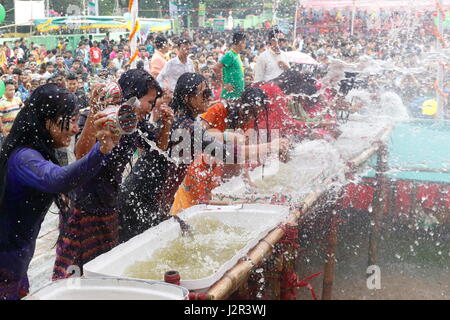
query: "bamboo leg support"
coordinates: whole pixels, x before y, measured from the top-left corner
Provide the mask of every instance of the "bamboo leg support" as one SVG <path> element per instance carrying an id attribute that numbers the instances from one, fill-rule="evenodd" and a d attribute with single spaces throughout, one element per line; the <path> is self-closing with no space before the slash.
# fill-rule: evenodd
<path id="1" fill-rule="evenodd" d="M 322 294 L 322 300 L 332 300 L 332 289 L 334 278 L 336 250 L 337 245 L 338 225 L 338 217 L 337 213 L 332 213 L 330 227 L 328 237 L 328 244 L 326 261 L 324 269 L 323 287 Z"/>
<path id="2" fill-rule="evenodd" d="M 376 191 L 374 195 L 373 208 L 371 217 L 369 241 L 369 249 L 368 266 L 375 265 L 377 260 L 377 256 L 379 239 L 380 235 L 381 223 L 383 217 L 384 207 L 385 201 L 387 200 L 386 183 L 386 179 L 384 173 L 388 170 L 387 163 L 387 149 L 385 145 L 380 147 L 378 154 L 377 167 L 376 179 L 377 183 L 376 187 Z"/>
<path id="3" fill-rule="evenodd" d="M 239 262 L 208 290 L 208 294 L 212 295 L 212 299 L 226 299 L 245 282 L 252 271 L 254 271 L 254 267 L 259 265 L 263 259 L 270 255 L 273 250 L 273 246 L 280 240 L 284 233 L 280 228 L 276 228 L 261 242 L 247 254 L 249 260 Z M 392 130 L 392 127 L 388 127 L 377 136 L 376 141 L 366 150 L 356 157 L 349 161 L 349 165 L 341 170 L 338 174 L 344 174 L 353 170 L 353 168 L 361 166 L 364 163 L 376 152 L 387 138 Z M 299 218 L 306 214 L 320 197 L 324 194 L 325 190 L 317 190 L 307 195 L 306 198 L 295 206 L 296 209 L 291 211 L 291 214 L 287 222 L 292 223 L 298 222 Z M 211 200 L 206 203 L 210 205 L 231 205 L 248 203 L 250 200 L 235 201 Z M 336 242 L 337 238 L 337 228 L 330 235 L 330 239 L 329 243 Z M 322 185 L 326 186 L 334 181 L 334 176 L 325 180 Z M 334 250 L 333 255 L 333 259 L 330 259 L 330 271 L 334 268 Z"/>
<path id="4" fill-rule="evenodd" d="M 264 285 L 265 287 L 263 293 L 263 300 L 280 300 L 281 288 L 280 284 L 281 282 L 281 273 L 283 269 L 283 255 L 279 251 L 277 247 L 276 253 L 265 263 L 264 274 L 265 281 Z"/>

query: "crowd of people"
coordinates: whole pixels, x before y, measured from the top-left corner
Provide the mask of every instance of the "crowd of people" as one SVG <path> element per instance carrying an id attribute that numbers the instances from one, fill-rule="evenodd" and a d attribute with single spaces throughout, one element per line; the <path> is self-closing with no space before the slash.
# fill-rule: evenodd
<path id="1" fill-rule="evenodd" d="M 433 11 L 427 10 L 421 10 L 413 8 L 409 10 L 399 9 L 379 8 L 378 10 L 374 8 L 369 9 L 355 8 L 354 13 L 352 7 L 345 8 L 329 8 L 327 11 L 322 8 L 302 8 L 299 12 L 298 23 L 303 33 L 323 33 L 338 32 L 342 34 L 348 35 L 351 31 L 353 20 L 353 30 L 357 32 L 370 33 L 375 34 L 381 31 L 389 31 L 396 28 L 406 29 L 412 33 L 414 28 L 419 28 L 428 31 L 432 30 L 430 22 L 433 17 Z"/>
<path id="2" fill-rule="evenodd" d="M 5 84 L 5 92 L 0 102 L 0 127 L 3 139 L 0 159 L 0 299 L 18 299 L 29 293 L 27 270 L 33 255 L 40 226 L 52 203 L 59 208 L 60 222 L 53 279 L 69 278 L 72 265 L 82 269 L 85 263 L 186 208 L 210 199 L 212 190 L 229 177 L 242 173 L 251 185 L 248 172 L 272 154 L 278 154 L 285 160 L 291 144 L 302 139 L 332 139 L 340 135 L 337 124 L 339 111 L 353 109 L 346 95 L 358 85 L 372 92 L 390 90 L 397 92 L 405 105 L 414 104 L 415 100 L 435 96 L 434 75 L 431 69 L 405 73 L 423 66 L 423 57 L 432 50 L 435 37 L 419 32 L 413 38 L 401 32 L 393 40 L 382 30 L 377 33 L 357 32 L 352 36 L 323 33 L 305 33 L 294 39 L 275 28 L 271 29 L 217 33 L 204 29 L 178 35 L 152 34 L 138 46 L 139 54 L 132 69 L 130 60 L 133 55 L 125 37 L 116 42 L 107 36 L 100 42 L 84 37 L 74 52 L 67 50 L 67 43 L 63 39 L 56 48 L 48 49 L 18 40 L 11 49 L 5 43 L 0 49 L 1 77 Z M 369 78 L 354 73 L 333 83 L 326 81 L 330 59 L 338 59 L 350 64 L 363 56 L 392 63 L 396 67 Z M 123 104 L 135 97 L 136 130 L 130 135 L 110 130 L 104 125 L 112 119 L 102 111 L 110 104 Z M 285 52 L 298 50 L 310 54 L 319 64 L 310 66 L 292 63 Z M 265 139 L 250 140 L 246 131 L 269 136 Z M 293 117 L 293 103 L 303 111 Z M 194 152 L 198 144 L 202 148 L 200 154 Z M 71 153 L 75 156 L 72 162 L 66 155 Z M 244 162 L 237 162 L 240 154 Z M 65 148 L 67 153 L 56 152 Z"/>

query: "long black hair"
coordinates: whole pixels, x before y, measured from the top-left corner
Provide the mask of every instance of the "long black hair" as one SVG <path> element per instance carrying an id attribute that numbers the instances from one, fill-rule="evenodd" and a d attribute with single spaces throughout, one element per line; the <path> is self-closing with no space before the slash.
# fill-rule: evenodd
<path id="1" fill-rule="evenodd" d="M 173 98 L 170 105 L 175 114 L 183 113 L 189 115 L 193 120 L 195 117 L 192 112 L 186 104 L 185 99 L 196 94 L 197 89 L 202 82 L 207 82 L 206 78 L 202 75 L 195 73 L 184 73 L 179 78 L 175 87 Z"/>
<path id="2" fill-rule="evenodd" d="M 71 118 L 77 114 L 79 110 L 79 105 L 76 96 L 66 89 L 53 84 L 46 84 L 37 88 L 25 102 L 23 107 L 18 114 L 13 124 L 11 131 L 3 143 L 0 153 L 0 205 L 3 201 L 4 195 L 6 188 L 7 166 L 7 162 L 13 150 L 19 147 L 27 147 L 37 150 L 45 159 L 59 165 L 53 146 L 53 140 L 49 132 L 46 127 L 47 120 L 59 125 L 61 130 L 69 128 Z"/>
<path id="3" fill-rule="evenodd" d="M 147 71 L 140 69 L 131 69 L 122 74 L 118 82 L 122 90 L 124 102 L 128 100 L 133 97 L 140 99 L 146 95 L 150 89 L 155 89 L 157 93 L 156 98 L 157 99 L 163 96 L 163 92 L 159 84 L 154 77 L 150 75 Z"/>
<path id="4" fill-rule="evenodd" d="M 298 71 L 292 70 L 287 70 L 274 80 L 279 86 L 283 91 L 286 95 L 297 94 L 301 94 L 312 95 L 317 92 L 316 81 L 313 77 L 311 73 L 303 73 Z"/>
<path id="5" fill-rule="evenodd" d="M 227 106 L 227 120 L 229 128 L 234 129 L 234 130 L 242 126 L 246 122 L 242 117 L 242 112 L 248 113 L 252 115 L 255 120 L 255 128 L 259 134 L 258 120 L 259 118 L 258 109 L 263 106 L 266 118 L 266 125 L 268 130 L 268 110 L 267 108 L 268 98 L 262 89 L 254 87 L 246 88 L 238 101 L 234 103 L 229 103 Z"/>
<path id="6" fill-rule="evenodd" d="M 148 91 L 152 89 L 156 90 L 156 95 L 154 103 L 152 108 L 156 105 L 156 100 L 163 96 L 163 91 L 161 87 L 154 77 L 149 74 L 146 70 L 140 69 L 131 69 L 122 74 L 118 82 L 119 86 L 121 87 L 122 93 L 122 98 L 124 103 L 131 98 L 135 96 L 138 100 L 148 94 Z M 148 113 L 143 120 L 148 120 L 152 114 Z M 132 167 L 132 162 L 130 159 L 130 164 Z"/>

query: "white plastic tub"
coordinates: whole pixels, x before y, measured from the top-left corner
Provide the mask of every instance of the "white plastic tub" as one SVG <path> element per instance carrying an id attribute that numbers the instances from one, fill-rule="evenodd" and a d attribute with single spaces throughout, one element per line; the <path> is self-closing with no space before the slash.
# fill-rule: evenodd
<path id="1" fill-rule="evenodd" d="M 26 300 L 184 300 L 188 299 L 189 292 L 186 288 L 162 282 L 124 279 L 118 278 L 73 278 L 58 280 L 50 283 L 24 298 Z"/>
<path id="2" fill-rule="evenodd" d="M 332 177 L 336 178 L 336 184 L 343 185 L 347 183 L 346 178 L 341 171 L 349 160 L 360 154 L 372 144 L 388 125 L 379 123 L 349 121 L 338 128 L 343 132 L 337 139 L 332 141 L 318 140 L 306 140 L 295 146 L 294 150 L 290 153 L 291 159 L 287 164 L 280 163 L 278 159 L 269 158 L 266 162 L 264 169 L 260 166 L 249 172 L 250 179 L 259 187 L 251 188 L 248 183 L 244 182 L 242 175 L 234 177 L 227 182 L 212 190 L 212 200 L 255 202 L 260 203 L 299 204 L 309 193 L 328 189 L 331 185 L 324 185 L 323 181 Z"/>
<path id="3" fill-rule="evenodd" d="M 247 205 L 223 206 L 198 205 L 181 212 L 178 216 L 189 223 L 189 219 L 201 215 L 212 216 L 229 225 L 242 227 L 255 232 L 255 237 L 248 241 L 244 248 L 238 251 L 230 260 L 225 263 L 214 273 L 207 277 L 200 279 L 187 279 L 182 276 L 180 285 L 190 290 L 203 291 L 210 287 L 217 281 L 243 257 L 263 238 L 280 223 L 286 220 L 289 214 L 289 208 L 285 206 L 251 204 Z M 84 265 L 84 274 L 89 277 L 124 277 L 124 273 L 127 267 L 138 261 L 148 260 L 155 250 L 166 247 L 168 243 L 181 235 L 180 225 L 172 218 L 118 246 Z M 153 281 L 162 279 L 149 279 Z"/>

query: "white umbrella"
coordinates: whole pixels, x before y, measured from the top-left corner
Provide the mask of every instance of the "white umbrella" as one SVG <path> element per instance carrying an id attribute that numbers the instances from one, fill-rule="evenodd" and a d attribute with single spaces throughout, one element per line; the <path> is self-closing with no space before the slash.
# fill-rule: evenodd
<path id="1" fill-rule="evenodd" d="M 319 65 L 319 63 L 313 58 L 307 54 L 304 53 L 299 51 L 289 51 L 285 53 L 287 57 L 289 62 L 297 63 L 300 64 Z"/>

